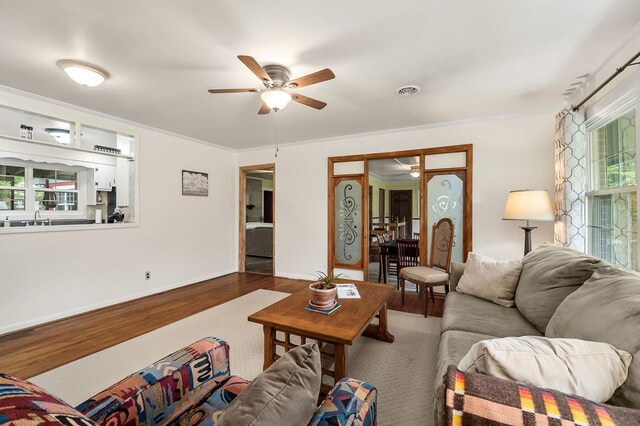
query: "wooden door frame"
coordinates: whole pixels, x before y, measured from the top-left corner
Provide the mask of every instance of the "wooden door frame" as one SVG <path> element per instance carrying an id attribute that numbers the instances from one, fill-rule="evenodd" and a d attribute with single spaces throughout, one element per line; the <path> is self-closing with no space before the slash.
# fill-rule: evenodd
<path id="1" fill-rule="evenodd" d="M 420 221 L 420 265 L 426 265 L 428 255 L 426 237 L 428 235 L 425 196 L 426 184 L 425 157 L 431 155 L 461 153 L 465 153 L 466 185 L 465 197 L 470 202 L 465 204 L 465 239 L 463 251 L 464 260 L 472 249 L 472 231 L 473 221 L 472 214 L 473 160 L 473 143 L 456 145 L 399 151 L 328 157 L 328 229 L 327 235 L 328 251 L 327 268 L 329 272 L 337 267 L 344 270 L 344 266 L 336 266 L 333 261 L 335 219 L 332 214 L 334 197 L 333 192 L 333 178 L 342 175 L 334 175 L 334 165 L 338 163 L 364 161 L 363 178 L 363 206 L 368 206 L 368 190 L 364 190 L 369 187 L 369 161 L 374 160 L 398 157 L 412 157 L 419 156 L 421 173 L 420 178 L 420 195 L 419 199 L 421 216 Z M 362 270 L 364 281 L 368 281 L 369 238 L 370 238 L 369 226 L 363 226 L 363 258 L 366 262 L 362 268 L 348 268 L 346 269 Z M 370 220 L 367 208 L 363 208 L 363 222 L 369 224 Z M 428 171 L 446 170 L 448 169 L 431 169 Z"/>
<path id="2" fill-rule="evenodd" d="M 244 166 L 239 167 L 239 234 L 238 239 L 239 243 L 238 250 L 238 272 L 245 272 L 246 266 L 246 212 L 246 183 L 248 171 L 269 169 L 273 170 L 273 219 L 272 250 L 273 274 L 275 277 L 276 241 L 276 166 L 275 163 L 268 163 L 264 164 Z"/>

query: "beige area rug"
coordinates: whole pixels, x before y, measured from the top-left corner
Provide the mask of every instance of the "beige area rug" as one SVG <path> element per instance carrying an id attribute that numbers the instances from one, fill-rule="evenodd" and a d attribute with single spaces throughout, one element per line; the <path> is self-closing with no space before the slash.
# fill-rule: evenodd
<path id="1" fill-rule="evenodd" d="M 261 372 L 263 359 L 263 335 L 261 326 L 247 321 L 248 315 L 289 296 L 285 293 L 266 290 L 259 290 L 76 361 L 29 379 L 72 405 L 76 405 L 124 377 L 205 336 L 213 336 L 226 340 L 230 346 L 230 357 L 231 373 L 251 380 Z M 389 311 L 389 329 L 396 337 L 394 344 L 390 344 L 367 338 L 359 338 L 353 347 L 348 348 L 348 376 L 373 383 L 379 390 L 378 425 L 428 425 L 433 423 L 433 388 L 440 327 L 440 319 L 393 311 Z"/>

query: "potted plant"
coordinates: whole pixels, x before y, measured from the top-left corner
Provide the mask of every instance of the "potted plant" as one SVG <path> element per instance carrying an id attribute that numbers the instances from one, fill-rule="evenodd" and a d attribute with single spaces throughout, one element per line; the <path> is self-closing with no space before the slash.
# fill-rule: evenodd
<path id="1" fill-rule="evenodd" d="M 320 309 L 326 309 L 330 308 L 335 304 L 337 289 L 334 281 L 342 276 L 342 274 L 334 275 L 328 275 L 318 270 L 318 276 L 316 280 L 309 285 L 310 294 L 311 298 L 310 303 L 313 307 Z"/>

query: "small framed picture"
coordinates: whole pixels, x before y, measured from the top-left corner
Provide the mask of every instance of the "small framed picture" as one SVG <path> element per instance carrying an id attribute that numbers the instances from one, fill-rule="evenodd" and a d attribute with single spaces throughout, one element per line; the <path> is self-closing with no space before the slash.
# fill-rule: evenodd
<path id="1" fill-rule="evenodd" d="M 208 178 L 208 173 L 191 171 L 187 170 L 182 170 L 182 195 L 199 196 L 208 196 L 209 185 Z"/>

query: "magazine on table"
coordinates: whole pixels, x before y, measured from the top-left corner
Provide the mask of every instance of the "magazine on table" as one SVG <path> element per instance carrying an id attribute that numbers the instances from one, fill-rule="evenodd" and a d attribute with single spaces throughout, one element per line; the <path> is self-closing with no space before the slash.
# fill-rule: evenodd
<path id="1" fill-rule="evenodd" d="M 336 284 L 337 290 L 337 295 L 339 299 L 357 299 L 361 298 L 361 297 L 355 284 L 351 283 L 343 283 L 339 284 Z"/>

